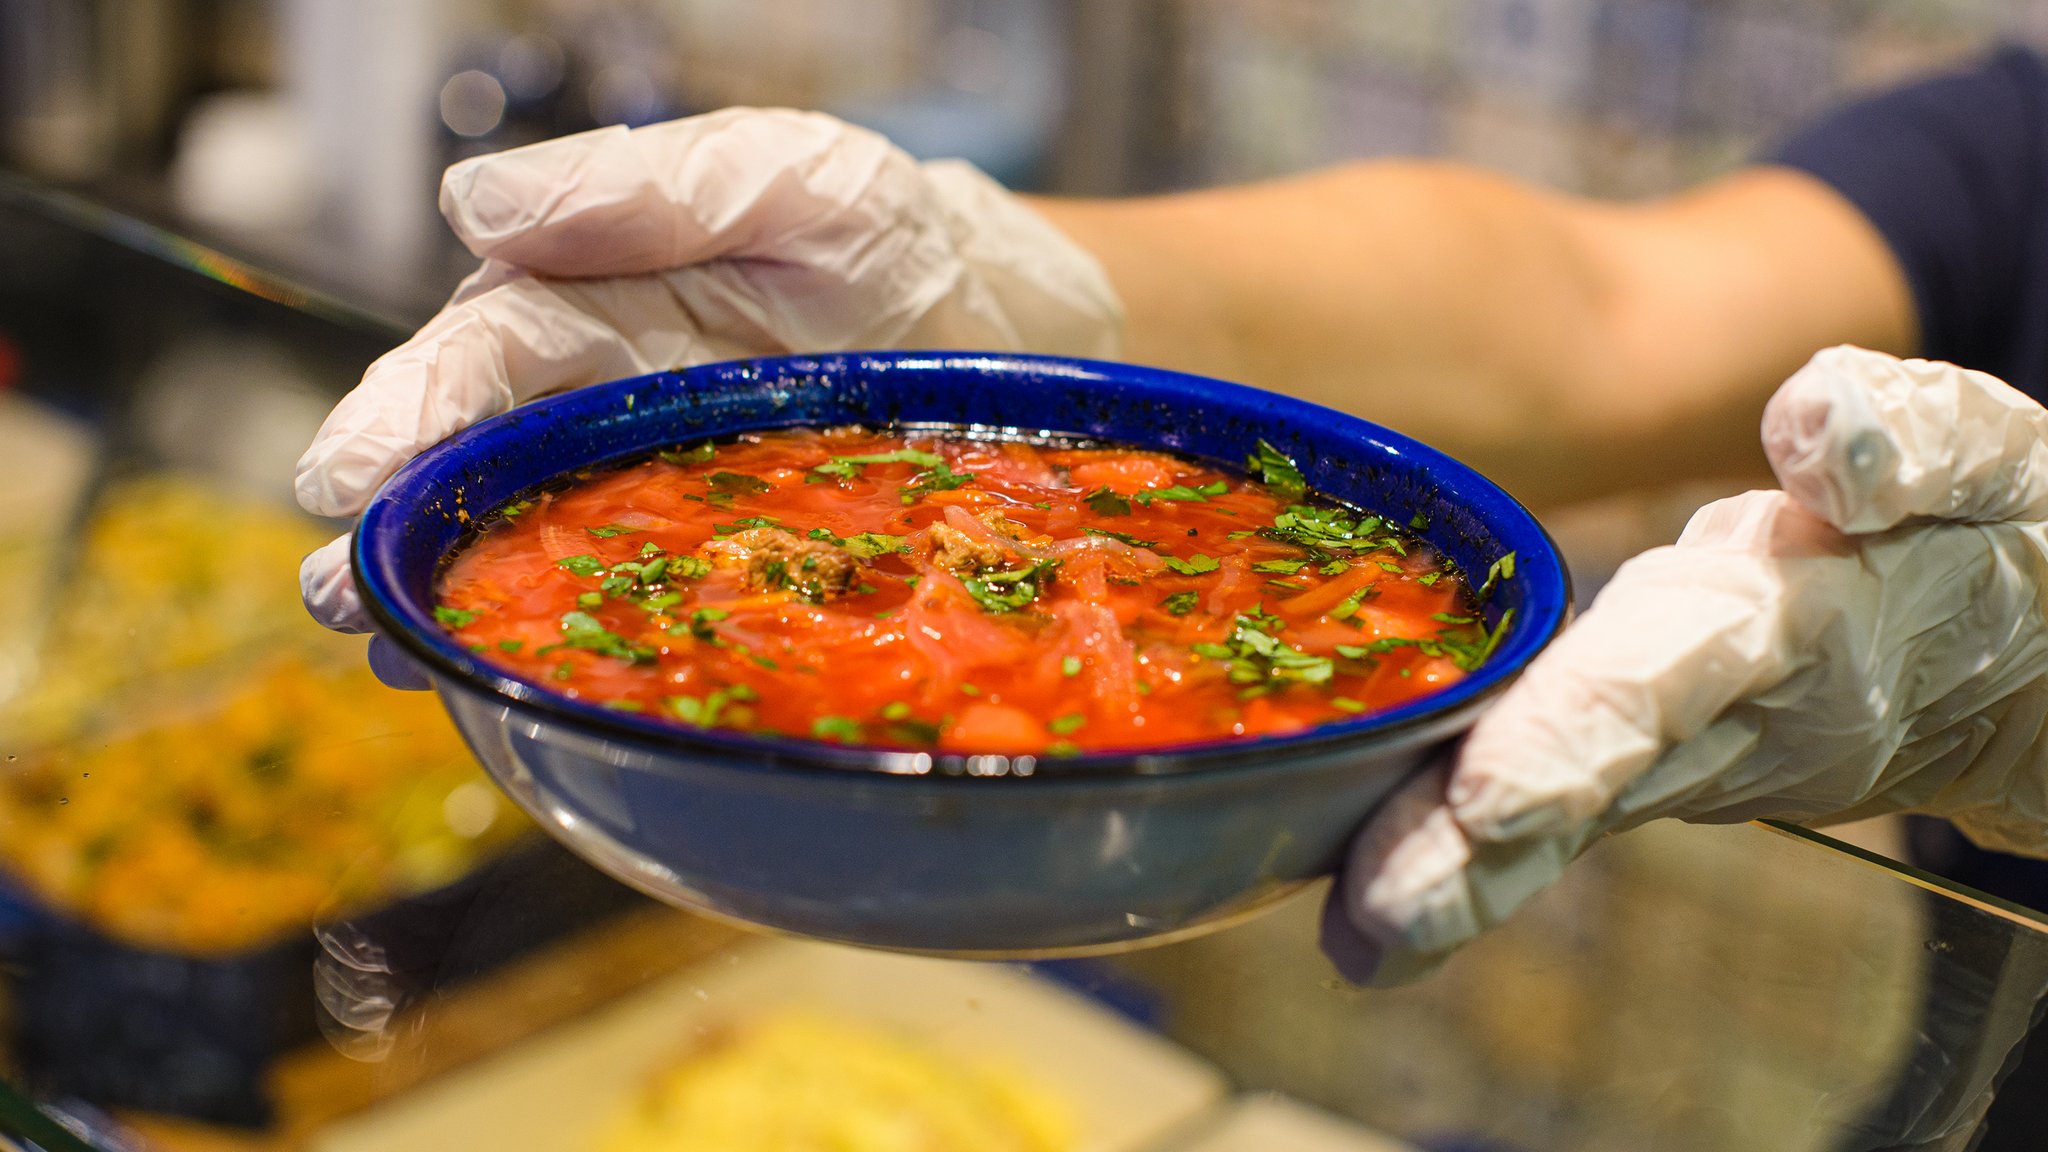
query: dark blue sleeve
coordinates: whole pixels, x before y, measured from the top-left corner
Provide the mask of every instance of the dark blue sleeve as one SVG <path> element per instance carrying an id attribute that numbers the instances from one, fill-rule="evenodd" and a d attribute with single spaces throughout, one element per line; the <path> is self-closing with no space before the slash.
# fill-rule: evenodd
<path id="1" fill-rule="evenodd" d="M 2015 48 L 1998 51 L 1968 71 L 1929 79 L 1849 106 L 1820 121 L 1782 147 L 1774 160 L 1824 179 L 1860 208 L 1888 242 L 1910 281 L 1921 329 L 1921 354 L 1993 372 L 2032 392 L 2048 382 L 2043 336 L 2048 330 L 2048 253 L 2041 221 L 2048 212 L 2048 186 L 2043 183 L 2043 152 L 2048 143 L 2048 63 L 2031 51 Z"/>

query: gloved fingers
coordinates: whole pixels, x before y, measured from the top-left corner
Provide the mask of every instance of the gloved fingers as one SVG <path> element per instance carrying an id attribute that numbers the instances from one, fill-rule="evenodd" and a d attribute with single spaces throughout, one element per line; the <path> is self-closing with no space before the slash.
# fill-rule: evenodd
<path id="1" fill-rule="evenodd" d="M 874 240 L 928 214 L 916 211 L 927 194 L 915 161 L 883 137 L 826 115 L 780 109 L 735 108 L 634 129 L 604 128 L 459 162 L 444 174 L 440 200 L 443 215 L 471 252 L 553 277 L 594 277 L 646 273 L 731 257 L 839 264 L 891 257 L 873 250 Z"/>
<path id="2" fill-rule="evenodd" d="M 373 635 L 369 646 L 368 663 L 373 672 L 383 684 L 396 689 L 412 691 L 429 690 L 434 686 L 425 671 L 396 645 L 381 635 Z"/>
<path id="3" fill-rule="evenodd" d="M 1358 967 L 1345 975 L 1360 982 L 1373 979 L 1390 949 L 1412 952 L 1441 952 L 1474 936 L 1483 928 L 1465 873 L 1472 860 L 1471 845 L 1444 801 L 1450 759 L 1441 758 L 1407 781 L 1382 803 L 1354 838 L 1330 900 L 1344 911 L 1344 922 L 1364 941 L 1346 951 L 1346 958 Z M 1362 965 L 1369 959 L 1374 969 L 1367 972 Z"/>
<path id="4" fill-rule="evenodd" d="M 2048 410 L 1990 375 L 1938 362 L 1899 359 L 1853 346 L 1823 350 L 1783 384 L 1767 406 L 1763 424 L 1764 446 L 1782 486 L 1796 499 L 1845 533 L 1874 533 L 1916 518 L 1976 521 L 2048 519 Z"/>
<path id="5" fill-rule="evenodd" d="M 1794 624 L 1790 561 L 1835 558 L 1845 539 L 1781 493 L 1759 491 L 1709 505 L 1698 513 L 1677 546 L 1654 549 L 1626 563 L 1585 614 L 1542 654 L 1473 728 L 1446 793 L 1460 828 L 1477 842 L 1512 842 L 1531 837 L 1566 835 L 1601 818 L 1620 792 L 1650 769 L 1668 749 L 1699 734 L 1732 704 L 1785 679 L 1805 658 Z"/>
<path id="6" fill-rule="evenodd" d="M 353 576 L 351 562 L 351 536 L 343 535 L 307 555 L 302 562 L 300 579 L 303 601 L 310 615 L 324 627 L 344 633 L 362 633 L 371 631 L 371 624 L 361 602 Z"/>
<path id="7" fill-rule="evenodd" d="M 682 300 L 660 277 L 637 277 L 570 284 L 519 276 L 447 308 L 411 339 L 373 363 L 361 383 L 334 408 L 297 466 L 296 489 L 301 506 L 318 515 L 341 518 L 359 513 L 383 482 L 420 451 L 472 424 L 539 395 L 604 380 L 697 363 L 713 358 L 720 350 L 702 339 Z"/>
<path id="8" fill-rule="evenodd" d="M 301 564 L 301 590 L 308 612 L 324 626 L 347 634 L 373 631 L 354 583 L 350 560 L 350 536 L 344 535 L 314 551 Z M 423 670 L 399 649 L 381 635 L 372 635 L 367 660 L 377 678 L 390 687 L 409 690 L 424 690 L 433 687 Z"/>

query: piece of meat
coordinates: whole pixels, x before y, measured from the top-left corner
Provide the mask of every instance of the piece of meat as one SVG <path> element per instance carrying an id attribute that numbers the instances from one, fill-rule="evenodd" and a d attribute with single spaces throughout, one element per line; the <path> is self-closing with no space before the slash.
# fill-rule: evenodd
<path id="1" fill-rule="evenodd" d="M 945 523 L 934 523 L 930 530 L 936 564 L 957 575 L 969 575 L 1008 567 L 1012 555 L 1003 548 L 984 539 L 978 539 Z"/>
<path id="2" fill-rule="evenodd" d="M 846 595 L 859 584 L 864 565 L 847 549 L 825 541 L 801 538 L 781 528 L 764 527 L 750 529 L 709 542 L 704 549 L 713 563 L 723 567 L 743 567 L 746 588 L 758 591 L 790 590 L 815 603 Z"/>
<path id="3" fill-rule="evenodd" d="M 998 509 L 987 509 L 975 517 L 959 507 L 948 507 L 943 522 L 933 524 L 930 530 L 936 564 L 958 575 L 967 576 L 1015 567 L 1048 557 L 1049 553 L 1022 541 L 1024 526 L 1010 520 Z"/>

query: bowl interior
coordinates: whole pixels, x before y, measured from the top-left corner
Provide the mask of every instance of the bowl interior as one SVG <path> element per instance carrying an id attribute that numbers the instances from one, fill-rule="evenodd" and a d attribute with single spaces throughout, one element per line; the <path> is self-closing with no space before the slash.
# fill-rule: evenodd
<path id="1" fill-rule="evenodd" d="M 500 671 L 458 645 L 432 620 L 433 584 L 442 558 L 482 515 L 508 499 L 567 471 L 632 456 L 665 445 L 775 427 L 931 422 L 1007 430 L 1028 435 L 1073 434 L 1176 452 L 1238 469 L 1262 437 L 1296 460 L 1311 489 L 1404 523 L 1420 516 L 1426 540 L 1479 580 L 1504 554 L 1515 553 L 1515 571 L 1483 606 L 1490 627 L 1512 610 L 1514 623 L 1489 661 L 1458 685 L 1404 706 L 1282 737 L 1226 740 L 1040 762 L 1039 773 L 1172 772 L 1244 762 L 1248 751 L 1391 734 L 1497 691 L 1555 635 L 1569 613 L 1570 583 L 1556 548 L 1533 517 L 1502 490 L 1465 465 L 1429 447 L 1364 420 L 1277 394 L 1189 375 L 1120 364 L 1006 354 L 876 353 L 738 361 L 596 385 L 526 405 L 466 430 L 410 462 L 377 495 L 358 526 L 354 551 L 358 584 L 378 626 L 437 675 L 455 677 L 594 730 L 788 766 L 889 770 L 895 758 L 883 752 L 800 740 L 690 731 L 572 700 Z"/>

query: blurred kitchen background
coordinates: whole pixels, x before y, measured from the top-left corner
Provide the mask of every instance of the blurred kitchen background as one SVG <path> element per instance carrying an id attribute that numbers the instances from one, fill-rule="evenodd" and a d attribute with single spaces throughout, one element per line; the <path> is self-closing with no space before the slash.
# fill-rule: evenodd
<path id="1" fill-rule="evenodd" d="M 1575 191 L 1630 197 L 1673 189 L 1732 166 L 1837 100 L 1948 62 L 1996 39 L 2048 39 L 2048 7 L 2032 0 L 443 0 L 0 0 L 0 119 L 8 162 L 25 172 L 99 193 L 416 316 L 464 269 L 432 214 L 436 176 L 451 159 L 604 124 L 639 124 L 738 103 L 821 108 L 882 130 L 919 156 L 964 155 L 1016 188 L 1112 195 L 1244 180 L 1353 157 L 1416 153 L 1463 158 Z"/>
<path id="2" fill-rule="evenodd" d="M 621 1053 L 616 1097 L 680 1043 L 741 1017 L 760 989 L 916 1024 L 924 1011 L 976 1046 L 1061 1068 L 1123 1027 L 1170 1039 L 1175 1067 L 1200 1057 L 1179 1121 L 1231 1094 L 1277 1089 L 1406 1141 L 1203 1144 L 1224 1147 L 1828 1152 L 1845 1117 L 1920 1103 L 1906 1088 L 2002 1055 L 2031 1012 L 2048 931 L 2013 909 L 1934 896 L 1896 872 L 1779 831 L 1660 826 L 1604 844 L 1556 891 L 1418 988 L 1373 994 L 1342 986 L 1314 950 L 1315 895 L 1233 931 L 1105 964 L 964 976 L 966 993 L 913 962 L 738 936 L 642 901 L 556 852 L 480 777 L 428 698 L 380 689 L 362 668 L 361 639 L 325 635 L 297 607 L 296 558 L 342 526 L 306 522 L 289 501 L 291 465 L 328 408 L 375 354 L 425 319 L 471 265 L 433 209 L 439 171 L 454 159 L 604 124 L 638 124 L 739 103 L 818 107 L 882 130 L 915 154 L 965 156 L 1018 189 L 1116 195 L 1249 179 L 1386 153 L 1459 157 L 1575 191 L 1634 197 L 1678 188 L 1740 163 L 1831 104 L 2011 39 L 2048 44 L 2044 0 L 116 0 L 0 0 L 0 483 L 0 1027 L 0 1074 L 85 1118 L 104 1106 L 158 1148 L 455 1148 L 443 1125 L 498 1113 L 502 1147 L 567 1147 L 511 1103 L 585 1123 L 619 1102 L 442 1072 L 507 1051 L 496 1070 L 589 1068 L 593 1046 Z M 1569 549 L 1584 597 L 1624 555 L 1669 538 L 1710 486 L 1542 513 Z M 1078 988 L 1096 1041 L 989 1025 L 981 1002 L 1063 1003 Z M 604 1007 L 645 987 L 666 1034 L 618 1036 Z M 1109 1077 L 1092 1087 L 1119 1116 L 1148 1095 Z M 1894 859 L 1906 855 L 1896 824 L 1849 833 Z M 2003 1147 L 2039 1148 L 2046 1125 L 2013 1125 Z"/>

